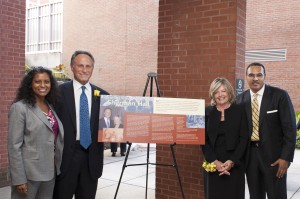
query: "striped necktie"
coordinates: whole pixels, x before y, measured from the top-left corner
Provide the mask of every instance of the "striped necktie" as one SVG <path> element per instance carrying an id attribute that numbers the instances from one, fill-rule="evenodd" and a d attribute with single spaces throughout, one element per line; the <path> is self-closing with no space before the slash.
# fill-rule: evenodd
<path id="1" fill-rule="evenodd" d="M 259 115 L 258 102 L 258 98 L 257 100 L 258 95 L 256 92 L 253 96 L 252 105 L 252 122 L 253 128 L 252 130 L 251 141 L 259 141 Z"/>

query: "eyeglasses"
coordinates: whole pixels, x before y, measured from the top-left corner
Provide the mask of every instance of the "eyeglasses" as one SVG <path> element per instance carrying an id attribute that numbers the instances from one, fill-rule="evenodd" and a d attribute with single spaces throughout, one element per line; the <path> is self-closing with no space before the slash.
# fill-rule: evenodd
<path id="1" fill-rule="evenodd" d="M 265 76 L 261 73 L 255 74 L 251 73 L 247 75 L 249 78 L 255 78 L 255 77 L 259 79 L 259 78 L 263 78 Z"/>

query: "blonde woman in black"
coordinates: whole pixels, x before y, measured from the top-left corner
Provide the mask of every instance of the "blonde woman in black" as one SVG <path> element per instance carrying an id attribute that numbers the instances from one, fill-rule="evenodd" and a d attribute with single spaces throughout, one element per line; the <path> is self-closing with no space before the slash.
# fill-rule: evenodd
<path id="1" fill-rule="evenodd" d="M 237 199 L 243 199 L 245 196 L 245 187 L 244 166 L 243 159 L 248 140 L 246 116 L 243 108 L 239 105 L 235 104 L 235 96 L 233 88 L 227 79 L 223 78 L 217 78 L 210 84 L 209 96 L 211 100 L 211 106 L 206 107 L 206 144 L 202 148 L 206 161 L 216 166 L 216 172 L 209 172 L 205 173 L 206 177 L 205 179 L 206 185 L 206 199 L 212 199 L 226 198 Z"/>

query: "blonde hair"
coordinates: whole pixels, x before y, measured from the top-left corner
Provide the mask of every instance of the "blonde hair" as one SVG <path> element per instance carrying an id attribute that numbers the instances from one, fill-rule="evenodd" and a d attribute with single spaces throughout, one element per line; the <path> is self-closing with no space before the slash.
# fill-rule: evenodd
<path id="1" fill-rule="evenodd" d="M 116 117 L 117 119 L 118 117 L 120 124 L 122 124 L 122 120 L 120 115 L 115 115 L 113 118 L 114 122 Z"/>
<path id="2" fill-rule="evenodd" d="M 220 86 L 224 86 L 229 95 L 229 101 L 231 104 L 234 103 L 236 98 L 233 87 L 232 86 L 229 81 L 225 78 L 221 78 L 217 77 L 219 78 L 214 79 L 210 86 L 209 93 L 209 97 L 211 100 L 211 105 L 216 105 L 216 102 L 214 98 L 215 93 L 216 93 Z"/>

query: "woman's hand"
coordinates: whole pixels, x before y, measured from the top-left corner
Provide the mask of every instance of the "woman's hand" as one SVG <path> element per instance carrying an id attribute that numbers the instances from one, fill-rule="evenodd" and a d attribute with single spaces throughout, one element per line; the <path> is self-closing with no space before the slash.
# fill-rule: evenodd
<path id="1" fill-rule="evenodd" d="M 227 160 L 223 165 L 226 170 L 229 171 L 234 165 L 233 161 L 229 160 Z"/>
<path id="2" fill-rule="evenodd" d="M 16 184 L 16 188 L 18 192 L 23 194 L 27 194 L 28 190 L 28 187 L 26 182 L 25 184 L 17 185 Z"/>
<path id="3" fill-rule="evenodd" d="M 216 166 L 216 168 L 220 174 L 218 175 L 220 176 L 225 174 L 226 175 L 230 175 L 230 172 L 229 171 L 234 165 L 233 161 L 229 160 L 228 160 L 224 163 L 218 160 L 215 160 L 214 163 Z"/>
<path id="4" fill-rule="evenodd" d="M 218 172 L 223 172 L 224 170 L 223 163 L 224 165 L 224 163 L 218 160 L 216 160 L 213 162 L 216 166 L 216 168 Z"/>

